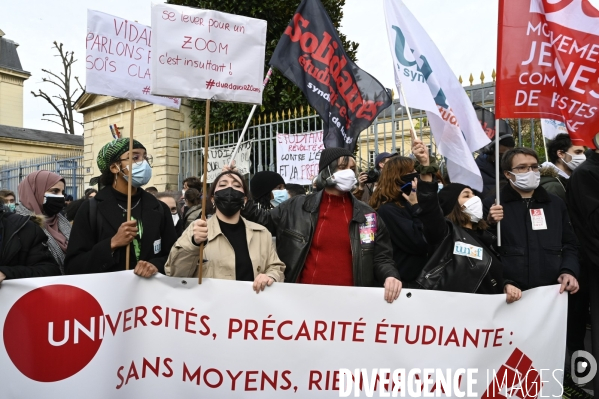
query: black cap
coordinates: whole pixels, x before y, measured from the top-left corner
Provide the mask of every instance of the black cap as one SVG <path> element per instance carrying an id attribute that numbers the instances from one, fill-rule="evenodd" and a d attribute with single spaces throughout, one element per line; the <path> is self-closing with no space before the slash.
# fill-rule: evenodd
<path id="1" fill-rule="evenodd" d="M 331 148 L 327 148 L 322 151 L 320 156 L 319 165 L 319 171 L 322 171 L 334 161 L 338 160 L 340 157 L 349 156 L 355 158 L 352 152 L 344 148 L 333 147 Z"/>
<path id="2" fill-rule="evenodd" d="M 450 183 L 442 188 L 438 194 L 438 200 L 443 212 L 444 216 L 447 216 L 454 208 L 458 200 L 459 196 L 463 190 L 471 187 L 458 183 Z"/>
<path id="3" fill-rule="evenodd" d="M 253 198 L 258 199 L 268 194 L 276 187 L 281 184 L 285 184 L 285 182 L 281 175 L 275 172 L 269 171 L 263 171 L 255 174 L 250 181 L 250 190 Z"/>

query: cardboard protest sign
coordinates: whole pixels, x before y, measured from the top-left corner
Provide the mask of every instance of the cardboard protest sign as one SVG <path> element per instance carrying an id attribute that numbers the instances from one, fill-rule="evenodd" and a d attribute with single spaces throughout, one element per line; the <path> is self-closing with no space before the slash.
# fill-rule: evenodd
<path id="1" fill-rule="evenodd" d="M 527 290 L 518 302 L 506 305 L 505 295 L 482 295 L 403 289 L 398 300 L 390 305 L 383 300 L 383 288 L 346 287 L 275 283 L 256 296 L 251 282 L 205 279 L 201 286 L 193 279 L 170 278 L 159 274 L 146 280 L 127 272 L 5 280 L 0 291 L 0 324 L 3 330 L 0 357 L 2 399 L 43 398 L 129 399 L 200 398 L 338 398 L 345 389 L 340 370 L 366 370 L 355 392 L 362 397 L 385 397 L 378 392 L 397 389 L 398 384 L 376 380 L 382 367 L 388 375 L 399 370 L 404 383 L 396 397 L 546 398 L 561 397 L 566 333 L 567 293 L 560 295 L 558 285 Z M 374 385 L 377 395 L 367 394 Z M 443 383 L 436 379 L 440 371 Z"/>
<path id="2" fill-rule="evenodd" d="M 323 139 L 323 131 L 298 134 L 277 134 L 277 157 L 276 170 L 282 176 L 286 183 L 291 183 L 305 185 L 310 185 L 312 178 L 318 174 L 318 166 L 321 152 L 324 148 Z"/>
<path id="3" fill-rule="evenodd" d="M 179 109 L 180 103 L 180 98 L 159 97 L 150 94 L 151 77 L 150 66 L 150 61 L 152 57 L 151 44 L 152 31 L 150 27 L 101 12 L 88 9 L 87 18 L 86 57 L 86 92 L 126 99 L 143 101 Z"/>
<path id="4" fill-rule="evenodd" d="M 152 94 L 222 101 L 262 104 L 262 84 L 264 73 L 264 64 L 267 21 L 214 11 L 164 4 L 153 4 L 152 9 L 152 24 L 154 31 L 152 42 L 155 54 L 152 60 Z"/>
<path id="5" fill-rule="evenodd" d="M 230 164 L 235 147 L 235 145 L 222 147 L 215 146 L 209 147 L 209 151 L 207 169 L 207 183 L 212 183 L 217 176 L 222 172 L 223 167 Z M 234 159 L 236 168 L 240 174 L 245 175 L 250 173 L 251 161 L 250 159 L 252 147 L 252 143 L 248 141 L 249 142 L 241 143 L 239 150 Z"/>

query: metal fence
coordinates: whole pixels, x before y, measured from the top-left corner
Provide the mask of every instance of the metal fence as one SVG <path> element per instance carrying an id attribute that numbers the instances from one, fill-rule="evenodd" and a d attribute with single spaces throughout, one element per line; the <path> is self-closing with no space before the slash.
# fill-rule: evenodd
<path id="1" fill-rule="evenodd" d="M 265 170 L 275 171 L 276 133 L 292 134 L 312 132 L 322 130 L 323 121 L 312 108 L 305 109 L 284 112 L 281 116 L 277 114 L 261 115 L 255 118 L 246 135 L 246 139 L 252 142 L 252 162 L 250 177 L 257 172 Z M 411 151 L 410 125 L 406 109 L 395 99 L 392 105 L 378 116 L 374 123 L 359 136 L 356 149 L 358 166 L 361 171 L 373 167 L 375 157 L 381 152 L 396 152 L 407 156 Z M 201 130 L 197 132 L 183 133 L 180 140 L 179 187 L 187 176 L 202 176 L 202 153 L 204 138 Z M 535 134 L 539 146 L 540 123 L 533 119 L 518 119 L 508 121 L 513 130 L 517 145 L 535 148 Z M 472 85 L 473 79 L 470 75 L 470 86 L 463 87 L 472 102 L 492 112 L 495 106 L 495 82 L 484 83 L 484 74 L 481 74 L 481 84 Z M 419 110 L 411 109 L 412 117 L 415 124 L 417 136 L 428 146 L 432 155 L 439 158 L 425 113 Z M 226 147 L 235 144 L 242 130 L 226 128 L 209 135 L 210 148 Z M 540 148 L 540 156 L 544 159 L 544 150 Z"/>
<path id="2" fill-rule="evenodd" d="M 66 183 L 65 194 L 72 195 L 75 200 L 83 195 L 84 191 L 84 181 L 83 156 L 81 152 L 77 152 L 59 155 L 51 155 L 17 162 L 4 165 L 0 167 L 0 189 L 7 189 L 13 191 L 18 197 L 18 185 L 28 174 L 40 170 L 45 170 L 57 173 L 63 177 Z"/>

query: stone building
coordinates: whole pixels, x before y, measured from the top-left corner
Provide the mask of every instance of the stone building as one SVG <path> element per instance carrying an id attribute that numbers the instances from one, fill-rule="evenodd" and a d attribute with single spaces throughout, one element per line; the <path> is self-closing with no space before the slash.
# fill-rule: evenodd
<path id="1" fill-rule="evenodd" d="M 134 116 L 134 138 L 144 144 L 148 152 L 154 159 L 152 178 L 147 186 L 154 186 L 160 191 L 178 189 L 179 160 L 179 144 L 180 132 L 189 129 L 191 108 L 185 100 L 179 110 L 157 105 L 136 101 Z M 100 175 L 96 162 L 96 158 L 100 148 L 113 139 L 109 125 L 117 125 L 122 137 L 129 137 L 130 129 L 131 101 L 107 96 L 84 93 L 77 101 L 74 109 L 83 115 L 84 123 L 84 165 L 85 181 L 89 182 L 91 178 Z"/>
<path id="2" fill-rule="evenodd" d="M 13 41 L 6 38 L 4 32 L 0 29 L 0 125 L 23 127 L 23 83 L 32 75 L 23 69 L 17 51 L 18 44 Z"/>

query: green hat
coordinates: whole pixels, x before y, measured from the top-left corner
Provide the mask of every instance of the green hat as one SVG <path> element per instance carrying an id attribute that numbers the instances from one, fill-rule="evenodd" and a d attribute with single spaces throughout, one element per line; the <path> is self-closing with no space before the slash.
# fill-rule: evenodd
<path id="1" fill-rule="evenodd" d="M 110 170 L 110 165 L 119 160 L 121 156 L 129 150 L 129 138 L 119 138 L 108 143 L 102 147 L 97 156 L 97 164 L 99 169 L 102 174 Z M 133 139 L 133 149 L 147 149 L 139 142 Z M 100 178 L 95 177 L 90 182 L 91 185 L 95 185 Z"/>

